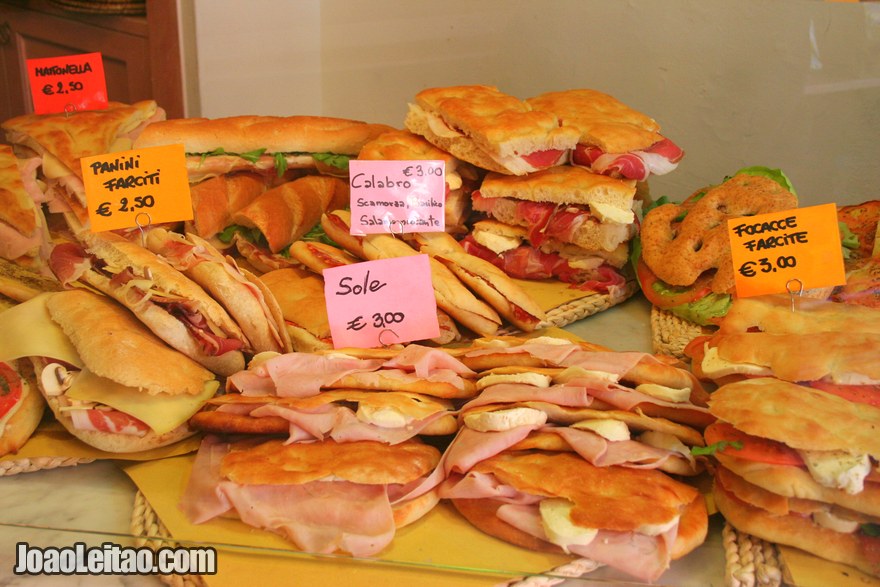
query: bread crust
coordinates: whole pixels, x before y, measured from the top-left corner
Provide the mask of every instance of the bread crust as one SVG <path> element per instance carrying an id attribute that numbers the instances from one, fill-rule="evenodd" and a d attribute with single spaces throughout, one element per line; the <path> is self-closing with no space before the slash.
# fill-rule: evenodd
<path id="1" fill-rule="evenodd" d="M 851 304 L 844 304 L 798 296 L 792 296 L 786 293 L 742 298 L 737 298 L 719 325 L 719 333 L 746 332 L 754 328 L 762 332 L 777 333 L 810 334 L 827 331 L 880 333 L 880 313 L 873 309 Z"/>
<path id="2" fill-rule="evenodd" d="M 626 211 L 631 211 L 636 190 L 635 185 L 630 182 L 591 172 L 577 166 L 557 166 L 522 176 L 513 176 L 491 173 L 486 176 L 480 186 L 480 195 L 487 198 L 504 197 L 537 202 L 548 202 L 560 204 L 579 204 L 583 205 L 604 204 Z"/>
<path id="3" fill-rule="evenodd" d="M 135 148 L 182 143 L 187 153 L 208 153 L 220 148 L 232 153 L 244 153 L 264 148 L 269 153 L 331 153 L 355 156 L 364 144 L 384 132 L 394 130 L 390 126 L 340 118 L 316 116 L 264 116 L 242 115 L 214 119 L 202 118 L 189 118 L 168 120 L 149 125 L 135 143 Z"/>
<path id="4" fill-rule="evenodd" d="M 590 89 L 572 89 L 572 90 L 549 92 L 525 100 L 533 109 L 552 112 L 561 120 L 563 125 L 575 128 L 580 134 L 579 143 L 597 146 L 607 153 L 625 153 L 647 148 L 664 138 L 659 134 L 660 126 L 654 119 L 628 106 L 619 100 L 605 93 Z"/>
<path id="5" fill-rule="evenodd" d="M 277 301 L 280 307 L 292 339 L 296 343 L 294 349 L 301 352 L 310 352 L 318 348 L 329 348 L 333 346 L 327 343 L 331 336 L 329 321 L 324 296 L 324 283 L 320 275 L 296 268 L 285 268 L 262 274 L 261 279 Z M 309 338 L 312 342 L 308 343 L 301 337 Z M 298 334 L 302 329 L 306 333 Z"/>
<path id="6" fill-rule="evenodd" d="M 0 145 L 0 222 L 4 222 L 21 234 L 27 236 L 33 235 L 39 227 L 37 211 L 34 202 L 25 189 L 17 158 L 9 145 Z"/>
<path id="7" fill-rule="evenodd" d="M 792 515 L 778 516 L 739 500 L 716 479 L 713 492 L 715 504 L 720 512 L 731 525 L 741 531 L 773 543 L 786 544 L 813 554 L 819 557 L 849 565 L 874 576 L 880 576 L 880 568 L 866 559 L 862 545 L 856 535 L 837 532 L 816 525 L 807 517 Z"/>
<path id="8" fill-rule="evenodd" d="M 16 452 L 25 444 L 35 431 L 41 420 L 46 404 L 38 388 L 30 361 L 24 360 L 18 360 L 7 363 L 20 375 L 22 382 L 22 397 L 16 411 L 6 422 L 0 437 L 0 456 Z"/>
<path id="9" fill-rule="evenodd" d="M 241 172 L 216 176 L 194 184 L 190 186 L 194 214 L 193 223 L 195 233 L 204 238 L 212 238 L 232 223 L 232 214 L 249 204 L 260 195 L 267 190 L 266 180 L 257 173 Z"/>
<path id="10" fill-rule="evenodd" d="M 231 215 L 231 223 L 240 225 L 258 228 L 265 237 L 271 253 L 277 253 L 301 237 L 319 222 L 323 213 L 345 207 L 349 204 L 349 189 L 346 183 L 336 178 L 325 176 L 306 176 L 291 182 L 284 183 L 261 194 L 248 204 Z"/>
<path id="11" fill-rule="evenodd" d="M 126 309 L 106 297 L 80 289 L 51 293 L 45 302 L 51 319 L 57 323 L 68 337 L 85 365 L 95 374 L 154 395 L 201 394 L 204 390 L 204 384 L 216 378 L 211 372 L 167 345 L 149 331 Z M 173 365 L 173 369 L 155 367 Z"/>

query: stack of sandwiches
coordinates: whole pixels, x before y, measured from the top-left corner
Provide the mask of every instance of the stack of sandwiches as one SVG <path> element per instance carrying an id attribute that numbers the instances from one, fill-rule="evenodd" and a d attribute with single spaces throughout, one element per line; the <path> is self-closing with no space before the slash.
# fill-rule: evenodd
<path id="1" fill-rule="evenodd" d="M 350 349 L 317 353 L 262 354 L 244 370 L 227 379 L 228 393 L 212 401 L 211 407 L 191 418 L 191 425 L 209 434 L 202 443 L 180 504 L 192 523 L 202 523 L 222 515 L 233 515 L 250 525 L 278 533 L 308 553 L 346 552 L 356 556 L 373 556 L 389 546 L 397 529 L 424 516 L 440 501 L 436 483 L 427 484 L 440 459 L 440 451 L 422 438 L 453 435 L 457 428 L 452 401 L 474 396 L 473 372 L 449 354 L 439 349 L 410 345 L 404 348 L 376 350 Z"/>
<path id="2" fill-rule="evenodd" d="M 674 169 L 684 153 L 660 134 L 656 122 L 605 94 L 589 90 L 558 91 L 522 101 L 485 85 L 427 89 L 417 94 L 404 122 L 407 128 L 438 147 L 488 172 L 471 198 L 475 213 L 472 233 L 462 240 L 467 252 L 490 261 L 510 275 L 522 279 L 555 279 L 607 296 L 616 304 L 636 291 L 625 270 L 628 261 L 629 243 L 637 231 L 637 182 L 645 182 L 650 174 L 666 173 Z"/>
<path id="3" fill-rule="evenodd" d="M 877 558 L 876 524 L 880 522 L 877 429 L 880 419 L 880 317 L 874 309 L 782 294 L 736 299 L 715 334 L 695 339 L 685 350 L 692 360 L 694 374 L 721 387 L 711 394 L 709 408 L 718 421 L 705 429 L 706 443 L 715 447 L 716 470 L 714 495 L 718 508 L 733 527 L 768 541 L 787 545 L 880 577 L 880 562 Z"/>

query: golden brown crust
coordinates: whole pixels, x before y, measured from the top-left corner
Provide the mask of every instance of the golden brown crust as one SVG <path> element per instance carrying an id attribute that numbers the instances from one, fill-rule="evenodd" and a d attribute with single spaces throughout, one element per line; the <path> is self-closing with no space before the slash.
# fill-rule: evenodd
<path id="1" fill-rule="evenodd" d="M 319 222 L 323 213 L 347 206 L 349 201 L 349 189 L 347 183 L 335 178 L 324 176 L 306 176 L 299 179 L 282 184 L 261 194 L 246 206 L 233 213 L 231 217 L 232 223 L 250 227 L 257 227 L 267 240 L 271 252 L 276 253 L 301 237 Z"/>
<path id="2" fill-rule="evenodd" d="M 289 253 L 291 257 L 315 273 L 320 275 L 327 268 L 356 263 L 362 260 L 345 250 L 325 243 L 299 240 L 292 243 L 289 248 Z"/>
<path id="3" fill-rule="evenodd" d="M 260 279 L 272 293 L 280 307 L 286 324 L 306 330 L 319 340 L 329 340 L 331 335 L 324 295 L 324 282 L 320 275 L 296 268 L 285 268 L 263 274 Z M 298 352 L 304 349 L 295 348 Z"/>
<path id="4" fill-rule="evenodd" d="M 809 334 L 808 339 L 804 334 L 770 333 L 755 332 L 713 335 L 708 341 L 709 348 L 717 348 L 719 357 L 732 363 L 757 365 L 769 368 L 774 377 L 792 382 L 805 382 L 822 380 L 855 384 L 880 384 L 880 333 L 869 333 L 847 330 L 836 332 L 818 332 Z"/>
<path id="5" fill-rule="evenodd" d="M 561 547 L 533 536 L 501 520 L 497 515 L 497 509 L 505 504 L 503 501 L 486 498 L 484 499 L 452 499 L 452 504 L 465 519 L 475 527 L 485 533 L 520 547 L 534 551 L 561 554 L 565 553 Z"/>
<path id="6" fill-rule="evenodd" d="M 716 478 L 713 493 L 715 503 L 721 513 L 732 526 L 741 531 L 773 543 L 784 544 L 795 547 L 823 558 L 855 567 L 862 571 L 880 577 L 880 569 L 865 557 L 863 547 L 856 533 L 846 534 L 823 528 L 813 523 L 809 517 L 793 515 L 778 516 L 739 500 Z"/>
<path id="7" fill-rule="evenodd" d="M 880 407 L 852 402 L 832 394 L 773 378 L 754 378 L 725 385 L 713 392 L 709 403 L 712 414 L 748 434 L 781 442 L 795 449 L 808 450 L 841 450 L 856 454 L 869 454 L 876 459 L 880 454 L 880 436 L 876 432 L 880 427 Z"/>
<path id="8" fill-rule="evenodd" d="M 340 118 L 313 116 L 291 116 L 287 117 L 242 115 L 215 119 L 199 118 L 174 119 L 152 124 L 144 131 L 135 143 L 136 148 L 177 143 L 183 143 L 187 153 L 208 153 L 220 148 L 232 153 L 245 153 L 260 149 L 266 149 L 268 153 L 283 153 L 296 152 L 356 155 L 364 144 L 382 133 L 392 130 L 390 126 Z"/>
<path id="9" fill-rule="evenodd" d="M 579 167 L 571 166 L 558 166 L 521 176 L 513 176 L 491 173 L 486 176 L 481 184 L 480 195 L 487 198 L 506 197 L 529 201 L 588 205 L 597 203 L 610 205 L 625 211 L 631 211 L 636 188 L 630 182 L 591 172 Z"/>
<path id="10" fill-rule="evenodd" d="M 232 214 L 249 204 L 267 189 L 266 180 L 257 173 L 242 172 L 231 174 L 225 174 L 210 178 L 190 186 L 194 214 L 193 223 L 196 234 L 204 238 L 211 238 L 232 224 Z"/>
<path id="11" fill-rule="evenodd" d="M 647 148 L 664 138 L 659 133 L 660 127 L 654 119 L 626 105 L 619 100 L 607 94 L 592 89 L 574 89 L 564 91 L 548 92 L 526 100 L 534 109 L 552 112 L 561 120 L 563 125 L 575 128 L 580 134 L 580 143 L 597 146 L 607 153 L 624 153 Z"/>
<path id="12" fill-rule="evenodd" d="M 319 442 L 286 444 L 280 439 L 273 439 L 256 445 L 232 446 L 231 451 L 222 459 L 221 474 L 233 482 L 243 484 L 272 485 L 301 484 L 331 476 L 340 479 L 357 483 L 374 484 L 406 484 L 430 473 L 440 460 L 440 452 L 435 448 L 415 440 L 409 440 L 393 445 L 372 441 L 352 441 L 341 444 L 329 439 Z"/>
<path id="13" fill-rule="evenodd" d="M 203 392 L 205 383 L 216 378 L 212 373 L 184 355 L 170 348 L 150 332 L 127 310 L 106 297 L 83 290 L 70 290 L 51 294 L 45 302 L 51 318 L 61 326 L 89 370 L 98 375 L 151 394 L 199 394 Z M 174 368 L 155 368 L 158 364 Z"/>
<path id="14" fill-rule="evenodd" d="M 715 293 L 727 293 L 733 290 L 734 283 L 730 243 L 728 236 L 727 219 L 786 210 L 797 208 L 797 197 L 776 182 L 766 177 L 740 173 L 719 185 L 709 188 L 702 197 L 697 198 L 698 191 L 682 205 L 665 204 L 651 210 L 646 214 L 641 227 L 642 258 L 656 276 L 670 285 L 683 286 L 692 285 L 705 271 L 716 270 L 710 286 Z M 688 213 L 680 223 L 677 219 L 684 212 Z"/>
<path id="15" fill-rule="evenodd" d="M 112 150 L 117 139 L 161 112 L 154 100 L 145 100 L 128 105 L 111 101 L 106 109 L 42 115 L 26 114 L 4 121 L 2 126 L 11 142 L 24 144 L 40 153 L 49 152 L 77 177 L 82 177 L 80 158 L 131 148 L 131 142 Z"/>
<path id="16" fill-rule="evenodd" d="M 826 331 L 880 333 L 880 312 L 860 306 L 813 299 L 801 296 L 792 296 L 786 293 L 742 298 L 735 299 L 731 307 L 719 325 L 719 333 L 745 332 L 752 330 L 773 333 L 810 334 Z"/>
<path id="17" fill-rule="evenodd" d="M 17 159 L 10 146 L 0 144 L 0 222 L 4 222 L 23 235 L 27 236 L 31 235 L 38 229 L 37 216 L 34 202 L 25 189 Z"/>

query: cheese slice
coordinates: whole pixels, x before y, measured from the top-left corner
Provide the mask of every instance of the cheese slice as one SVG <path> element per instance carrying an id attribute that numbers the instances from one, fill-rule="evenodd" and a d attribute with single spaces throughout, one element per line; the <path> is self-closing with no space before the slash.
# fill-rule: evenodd
<path id="1" fill-rule="evenodd" d="M 39 356 L 59 360 L 80 368 L 83 364 L 75 348 L 63 331 L 51 318 L 46 307 L 46 301 L 52 293 L 44 293 L 22 303 L 16 305 L 0 313 L 0 360 L 5 362 L 26 357 Z"/>
<path id="2" fill-rule="evenodd" d="M 216 392 L 220 382 L 215 380 L 207 382 L 203 391 L 196 395 L 185 394 L 156 396 L 137 389 L 114 382 L 83 369 L 74 379 L 66 394 L 68 398 L 86 402 L 92 402 L 106 405 L 132 416 L 144 422 L 157 434 L 163 434 L 172 430 L 183 424 L 205 404 Z"/>

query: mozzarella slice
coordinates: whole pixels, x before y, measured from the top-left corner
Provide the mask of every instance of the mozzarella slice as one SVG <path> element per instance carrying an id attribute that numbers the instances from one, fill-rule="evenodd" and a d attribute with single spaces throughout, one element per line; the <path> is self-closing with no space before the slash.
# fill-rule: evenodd
<path id="1" fill-rule="evenodd" d="M 608 419 L 599 419 L 597 420 L 589 420 L 581 421 L 571 425 L 574 428 L 592 431 L 610 441 L 620 441 L 629 440 L 631 437 L 628 426 L 623 421 Z"/>
<path id="2" fill-rule="evenodd" d="M 811 475 L 816 482 L 826 487 L 840 489 L 851 495 L 860 493 L 864 487 L 864 481 L 871 469 L 870 457 L 866 454 L 853 455 L 844 451 L 811 451 L 801 450 L 800 453 Z"/>
<path id="3" fill-rule="evenodd" d="M 718 378 L 733 374 L 764 375 L 772 375 L 772 370 L 767 367 L 760 365 L 748 363 L 734 363 L 721 358 L 716 347 L 710 347 L 706 346 L 705 355 L 701 364 L 702 370 L 707 377 L 714 378 Z"/>
<path id="4" fill-rule="evenodd" d="M 541 501 L 539 506 L 543 527 L 549 541 L 561 547 L 567 553 L 569 545 L 584 546 L 590 544 L 598 534 L 598 529 L 585 528 L 574 524 L 571 520 L 570 513 L 574 506 L 573 502 L 560 498 L 548 498 Z"/>
<path id="5" fill-rule="evenodd" d="M 524 373 L 500 374 L 489 374 L 482 377 L 476 382 L 476 388 L 478 391 L 490 386 L 505 383 L 515 383 L 532 385 L 536 387 L 549 388 L 552 380 L 548 375 L 532 372 L 522 372 Z"/>
<path id="6" fill-rule="evenodd" d="M 689 402 L 691 390 L 687 388 L 674 388 L 652 383 L 643 383 L 635 387 L 635 390 L 650 396 L 654 398 L 674 403 L 685 403 Z"/>
<path id="7" fill-rule="evenodd" d="M 383 428 L 403 428 L 412 420 L 404 414 L 392 407 L 388 406 L 376 407 L 363 404 L 359 404 L 356 414 L 358 420 L 370 424 Z"/>
<path id="8" fill-rule="evenodd" d="M 486 411 L 467 414 L 464 417 L 465 426 L 478 432 L 497 432 L 510 430 L 519 426 L 531 426 L 535 427 L 544 425 L 547 420 L 547 414 L 540 410 L 523 407 L 512 408 L 494 411 Z"/>
<path id="9" fill-rule="evenodd" d="M 813 522 L 822 527 L 829 529 L 833 531 L 847 534 L 856 532 L 860 526 L 858 521 L 843 518 L 832 513 L 831 511 L 823 509 L 812 514 L 812 518 Z"/>

